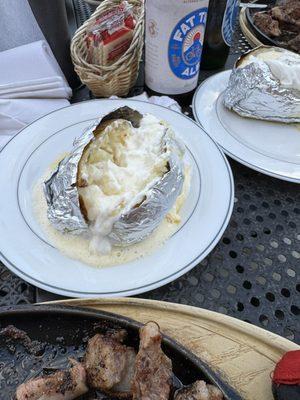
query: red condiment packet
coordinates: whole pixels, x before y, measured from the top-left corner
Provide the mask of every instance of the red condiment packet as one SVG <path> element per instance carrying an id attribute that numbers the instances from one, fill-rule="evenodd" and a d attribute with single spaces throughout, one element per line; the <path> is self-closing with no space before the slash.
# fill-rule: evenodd
<path id="1" fill-rule="evenodd" d="M 132 41 L 133 33 L 131 29 L 125 27 L 114 33 L 110 36 L 106 37 L 103 41 L 103 60 L 105 63 L 110 62 L 118 58 L 123 54 L 124 54 L 129 47 Z"/>
<path id="2" fill-rule="evenodd" d="M 272 379 L 274 383 L 278 384 L 295 385 L 300 385 L 300 350 L 293 351 L 287 352 L 277 364 L 274 371 Z"/>
<path id="3" fill-rule="evenodd" d="M 133 16 L 133 7 L 126 1 L 122 1 L 122 3 L 105 12 L 98 17 L 94 23 L 89 26 L 87 30 L 86 43 L 88 51 L 88 61 L 91 63 L 101 65 L 109 64 L 124 54 L 131 44 L 133 37 L 133 32 L 136 22 Z"/>

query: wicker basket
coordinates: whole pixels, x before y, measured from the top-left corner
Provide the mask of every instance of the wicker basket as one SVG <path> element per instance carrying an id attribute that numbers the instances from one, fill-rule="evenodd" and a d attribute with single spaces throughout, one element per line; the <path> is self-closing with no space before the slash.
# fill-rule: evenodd
<path id="1" fill-rule="evenodd" d="M 105 11 L 116 5 L 120 4 L 120 0 L 104 0 L 88 20 L 78 29 L 73 38 L 71 44 L 71 54 L 75 70 L 83 83 L 87 85 L 88 87 L 96 97 L 109 97 L 113 95 L 122 96 L 126 96 L 135 83 L 138 75 L 140 61 L 142 56 L 144 37 L 144 0 L 128 0 L 128 2 L 134 6 L 134 15 L 137 22 L 135 28 L 132 42 L 128 50 L 115 62 L 109 66 L 95 65 L 87 63 L 87 48 L 85 42 L 85 34 L 87 26 L 94 21 Z"/>

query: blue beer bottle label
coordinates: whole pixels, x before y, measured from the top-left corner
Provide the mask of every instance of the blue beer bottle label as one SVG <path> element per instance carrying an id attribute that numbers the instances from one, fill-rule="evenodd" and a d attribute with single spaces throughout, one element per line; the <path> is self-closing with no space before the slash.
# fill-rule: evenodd
<path id="1" fill-rule="evenodd" d="M 222 27 L 222 34 L 224 42 L 230 47 L 231 45 L 234 31 L 236 19 L 238 14 L 239 6 L 239 0 L 227 0 L 226 10 L 225 10 Z"/>
<path id="2" fill-rule="evenodd" d="M 198 9 L 188 14 L 177 23 L 172 32 L 169 40 L 168 55 L 170 68 L 177 77 L 184 80 L 192 79 L 198 74 L 201 58 L 208 8 L 204 8 Z"/>

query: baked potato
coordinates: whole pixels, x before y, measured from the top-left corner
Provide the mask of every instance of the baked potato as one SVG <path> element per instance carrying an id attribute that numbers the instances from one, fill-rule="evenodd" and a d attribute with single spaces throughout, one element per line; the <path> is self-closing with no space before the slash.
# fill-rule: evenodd
<path id="1" fill-rule="evenodd" d="M 55 227 L 63 232 L 78 233 L 86 232 L 90 236 L 93 249 L 109 248 L 108 244 L 124 246 L 139 242 L 151 234 L 172 207 L 181 192 L 184 179 L 183 166 L 183 147 L 178 143 L 170 126 L 150 114 L 143 115 L 127 107 L 122 107 L 105 116 L 97 125 L 87 131 L 74 145 L 73 151 L 60 164 L 49 180 L 45 182 L 45 192 L 48 205 L 48 218 Z"/>
<path id="2" fill-rule="evenodd" d="M 227 89 L 224 92 L 223 100 L 226 107 L 244 117 L 272 121 L 288 123 L 300 122 L 300 55 L 278 47 L 261 46 L 250 51 L 239 58 L 236 63 L 232 71 Z"/>

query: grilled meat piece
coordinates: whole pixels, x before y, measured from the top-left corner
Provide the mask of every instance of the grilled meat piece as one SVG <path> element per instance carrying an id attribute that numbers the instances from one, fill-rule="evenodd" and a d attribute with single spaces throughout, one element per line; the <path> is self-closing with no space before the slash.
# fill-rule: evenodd
<path id="1" fill-rule="evenodd" d="M 136 358 L 135 369 L 132 388 L 133 394 L 133 400 L 168 400 L 169 398 L 172 381 L 172 362 L 163 352 L 161 348 L 161 343 L 162 337 L 158 325 L 153 322 L 149 322 L 140 329 L 140 342 L 139 351 Z"/>
<path id="2" fill-rule="evenodd" d="M 113 391 L 119 394 L 131 394 L 132 379 L 133 379 L 135 364 L 136 357 L 136 353 L 134 349 L 132 348 L 128 348 L 127 346 L 126 352 L 126 356 L 125 367 L 121 375 L 121 379 L 120 382 L 113 386 Z"/>
<path id="3" fill-rule="evenodd" d="M 223 400 L 223 396 L 220 390 L 216 387 L 212 385 L 207 384 L 204 381 L 200 380 L 189 386 L 177 392 L 173 400 Z"/>
<path id="4" fill-rule="evenodd" d="M 87 347 L 85 358 L 85 366 L 87 374 L 88 383 L 92 388 L 121 393 L 129 393 L 131 390 L 131 383 L 134 371 L 135 358 L 136 356 L 134 349 L 126 346 L 122 344 L 125 334 L 123 330 L 116 334 L 109 334 L 105 335 L 97 334 L 89 340 Z"/>
<path id="5" fill-rule="evenodd" d="M 279 37 L 281 34 L 281 30 L 280 30 L 278 21 L 272 19 L 272 16 L 267 13 L 263 12 L 257 12 L 254 16 L 254 22 L 257 27 L 263 32 L 267 35 L 271 37 Z"/>
<path id="6" fill-rule="evenodd" d="M 289 0 L 287 1 L 286 1 L 282 4 L 278 6 L 273 7 L 271 10 L 272 16 L 273 14 L 276 19 L 284 21 L 289 19 L 296 20 L 300 20 L 300 1 L 298 0 Z"/>
<path id="7" fill-rule="evenodd" d="M 291 49 L 299 53 L 300 55 L 300 34 L 298 35 L 294 38 L 289 41 L 288 44 Z"/>
<path id="8" fill-rule="evenodd" d="M 276 7 L 272 8 L 270 12 L 271 16 L 273 19 L 278 21 L 280 29 L 285 30 L 291 32 L 299 32 L 300 26 L 300 20 L 298 15 L 298 12 L 296 8 L 294 9 L 286 7 L 282 6 L 284 7 Z M 300 14 L 300 5 L 298 8 Z M 295 19 L 294 16 L 299 18 Z M 290 11 L 294 11 L 294 13 L 292 12 Z"/>
<path id="9" fill-rule="evenodd" d="M 16 400 L 72 400 L 86 393 L 88 389 L 86 385 L 86 375 L 84 367 L 80 363 L 73 361 L 73 367 L 68 370 L 57 372 L 51 375 L 32 379 L 22 384 L 17 388 L 16 395 Z"/>
<path id="10" fill-rule="evenodd" d="M 15 326 L 10 325 L 0 330 L 0 337 L 3 337 L 5 339 L 6 343 L 10 345 L 9 347 L 11 351 L 14 349 L 14 344 L 22 344 L 30 354 L 37 355 L 39 355 L 43 350 L 45 346 L 45 344 L 35 340 L 31 340 L 27 334 L 23 331 L 15 327 Z"/>
<path id="11" fill-rule="evenodd" d="M 209 394 L 209 400 L 223 400 L 223 395 L 221 391 L 215 386 L 214 385 L 210 385 L 208 384 L 207 386 Z"/>

